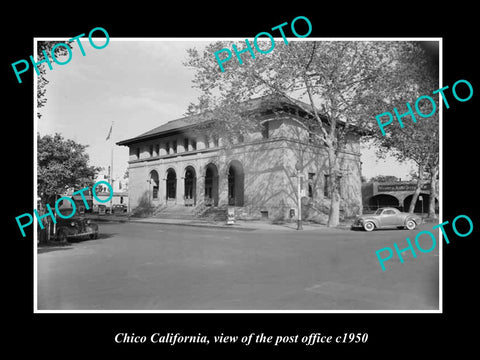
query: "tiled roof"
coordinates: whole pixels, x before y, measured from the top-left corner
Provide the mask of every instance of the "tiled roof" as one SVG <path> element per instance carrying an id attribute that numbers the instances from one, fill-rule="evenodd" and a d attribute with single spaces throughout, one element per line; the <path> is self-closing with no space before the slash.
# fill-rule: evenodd
<path id="1" fill-rule="evenodd" d="M 117 142 L 117 145 L 126 145 L 157 136 L 166 133 L 179 130 L 183 130 L 195 126 L 200 123 L 208 121 L 205 118 L 199 115 L 193 115 L 170 121 L 153 129 L 132 138 Z M 303 111 L 310 112 L 312 108 L 310 105 L 297 100 L 291 101 L 283 98 L 281 99 L 268 95 L 259 98 L 251 99 L 242 103 L 241 105 L 247 113 L 248 112 L 257 111 L 263 109 L 273 108 L 275 104 L 293 105 Z"/>
<path id="2" fill-rule="evenodd" d="M 194 118 L 197 116 L 187 116 L 189 117 L 185 117 L 178 119 L 170 121 L 153 129 L 146 132 L 138 136 L 139 137 L 143 137 L 151 135 L 156 135 L 162 133 L 180 129 L 188 127 L 194 125 Z M 200 117 L 199 116 L 199 121 L 202 121 Z"/>

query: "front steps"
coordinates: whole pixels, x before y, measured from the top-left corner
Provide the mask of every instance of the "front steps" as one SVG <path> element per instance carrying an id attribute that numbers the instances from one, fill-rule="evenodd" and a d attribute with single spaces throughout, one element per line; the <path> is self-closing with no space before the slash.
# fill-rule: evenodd
<path id="1" fill-rule="evenodd" d="M 195 207 L 189 207 L 182 205 L 172 205 L 170 206 L 163 206 L 154 212 L 153 217 L 165 219 L 195 219 L 196 217 L 195 211 Z"/>
<path id="2" fill-rule="evenodd" d="M 157 218 L 168 219 L 198 219 L 216 221 L 226 221 L 227 213 L 227 206 L 220 206 L 220 207 L 200 205 L 195 206 L 173 205 L 166 206 L 164 205 L 156 208 L 152 216 Z"/>

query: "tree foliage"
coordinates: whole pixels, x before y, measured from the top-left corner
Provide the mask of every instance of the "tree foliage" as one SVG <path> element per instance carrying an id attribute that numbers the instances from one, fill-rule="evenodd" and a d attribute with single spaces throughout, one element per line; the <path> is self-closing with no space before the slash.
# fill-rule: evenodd
<path id="1" fill-rule="evenodd" d="M 101 168 L 88 165 L 89 161 L 89 157 L 85 150 L 87 146 L 79 144 L 72 140 L 63 138 L 60 134 L 57 133 L 53 136 L 49 135 L 41 136 L 37 133 L 37 164 L 38 194 L 44 203 L 54 203 L 56 195 L 61 193 L 68 188 L 72 188 L 79 189 L 84 187 L 93 185 L 95 175 Z"/>
<path id="2" fill-rule="evenodd" d="M 291 41 L 287 44 L 277 42 L 273 51 L 268 54 L 257 54 L 254 60 L 248 52 L 241 54 L 243 65 L 232 54 L 232 59 L 224 64 L 225 72 L 221 72 L 213 53 L 223 48 L 229 48 L 232 44 L 225 42 L 217 42 L 210 44 L 201 52 L 196 49 L 189 49 L 185 65 L 195 69 L 194 86 L 202 92 L 197 103 L 190 105 L 188 114 L 201 114 L 210 119 L 215 119 L 215 127 L 211 130 L 228 139 L 232 134 L 258 130 L 258 121 L 253 117 L 245 116 L 245 111 L 239 104 L 255 97 L 270 95 L 297 105 L 308 115 L 307 120 L 317 143 L 328 150 L 329 186 L 332 193 L 329 220 L 329 227 L 338 224 L 340 195 L 336 179 L 340 169 L 338 154 L 346 140 L 346 135 L 353 130 L 376 132 L 375 116 L 389 109 L 396 100 L 406 98 L 410 89 L 400 65 L 406 54 L 416 47 L 416 43 L 408 42 L 331 41 Z M 244 41 L 236 44 L 239 50 L 247 47 Z M 260 47 L 269 48 L 260 43 Z"/>
<path id="3" fill-rule="evenodd" d="M 435 217 L 435 197 L 437 190 L 437 180 L 439 169 L 439 94 L 433 95 L 433 91 L 439 88 L 439 73 L 435 58 L 429 58 L 422 46 L 417 46 L 403 54 L 400 64 L 404 75 L 407 91 L 404 98 L 398 98 L 388 111 L 393 112 L 393 107 L 397 107 L 400 114 L 407 112 L 406 102 L 410 103 L 414 110 L 416 99 L 424 95 L 429 95 L 434 101 L 433 105 L 429 100 L 423 99 L 417 104 L 421 113 L 426 115 L 432 113 L 432 116 L 425 118 L 414 112 L 416 122 L 409 115 L 402 119 L 403 128 L 396 121 L 386 128 L 386 136 L 376 136 L 376 141 L 378 148 L 378 155 L 381 156 L 387 152 L 392 155 L 401 162 L 408 160 L 414 161 L 417 166 L 417 189 L 411 203 L 409 211 L 413 210 L 422 185 L 426 180 L 430 181 L 432 194 L 430 198 L 429 217 Z"/>
<path id="4" fill-rule="evenodd" d="M 380 157 L 386 149 L 400 161 L 412 160 L 418 164 L 423 163 L 430 157 L 438 159 L 439 141 L 439 107 L 438 94 L 434 95 L 431 93 L 438 88 L 438 68 L 431 63 L 421 47 L 416 47 L 410 52 L 403 55 L 401 66 L 407 88 L 403 98 L 397 98 L 388 111 L 393 112 L 393 108 L 397 107 L 400 114 L 407 112 L 406 102 L 410 103 L 413 109 L 417 98 L 424 95 L 428 95 L 436 101 L 434 105 L 429 101 L 424 99 L 418 103 L 420 111 L 424 114 L 428 114 L 434 111 L 432 116 L 425 118 L 415 113 L 415 122 L 410 115 L 402 119 L 403 128 L 395 121 L 386 128 L 386 136 L 376 136 L 377 144 L 381 146 L 379 153 Z"/>
<path id="5" fill-rule="evenodd" d="M 217 50 L 232 45 L 225 42 L 210 43 L 201 54 L 197 49 L 189 49 L 186 65 L 196 69 L 194 84 L 202 93 L 197 103 L 190 105 L 188 114 L 197 114 L 207 111 L 213 119 L 215 111 L 225 110 L 224 116 L 233 111 L 235 116 L 240 103 L 255 97 L 271 94 L 279 95 L 284 100 L 301 100 L 311 105 L 303 109 L 317 121 L 319 126 L 317 136 L 325 145 L 331 141 L 329 134 L 341 134 L 345 127 L 337 126 L 339 123 L 359 125 L 373 130 L 375 123 L 374 116 L 389 106 L 399 92 L 405 92 L 402 80 L 403 75 L 398 70 L 398 57 L 412 44 L 403 42 L 363 42 L 337 41 L 329 42 L 308 41 L 304 42 L 277 43 L 274 50 L 268 54 L 262 54 L 253 59 L 247 54 L 241 54 L 243 65 L 234 58 L 224 64 L 225 72 L 221 72 L 213 54 Z M 221 123 L 220 131 L 238 129 L 256 124 L 245 124 L 245 120 L 236 123 L 231 116 L 216 118 L 216 124 Z M 245 43 L 237 43 L 238 49 L 245 47 Z M 321 115 L 326 117 L 327 123 L 320 121 Z"/>
<path id="6" fill-rule="evenodd" d="M 46 77 L 46 73 L 48 65 L 41 63 L 38 67 L 39 73 L 37 81 L 37 110 L 46 105 L 47 100 L 46 95 L 47 86 L 49 82 Z M 70 44 L 70 41 L 65 42 L 63 41 L 37 41 L 37 63 L 45 59 L 43 51 L 50 57 L 52 49 L 55 45 L 59 43 L 63 43 Z M 55 49 L 55 56 L 60 57 L 69 53 L 64 47 L 60 46 Z M 42 115 L 39 111 L 36 116 L 40 119 Z M 54 61 L 50 59 L 51 63 Z"/>

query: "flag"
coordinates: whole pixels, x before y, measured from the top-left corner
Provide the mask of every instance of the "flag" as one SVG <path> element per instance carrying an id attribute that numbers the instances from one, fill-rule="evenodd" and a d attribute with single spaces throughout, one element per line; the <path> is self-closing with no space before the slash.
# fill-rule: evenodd
<path id="1" fill-rule="evenodd" d="M 108 134 L 106 140 L 107 142 L 109 140 L 111 135 L 113 126 L 113 121 Z"/>

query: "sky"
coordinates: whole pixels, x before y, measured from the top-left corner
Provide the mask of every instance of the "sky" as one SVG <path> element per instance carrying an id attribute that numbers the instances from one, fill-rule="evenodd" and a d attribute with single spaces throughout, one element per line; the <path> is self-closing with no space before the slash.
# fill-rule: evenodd
<path id="1" fill-rule="evenodd" d="M 64 137 L 88 146 L 86 150 L 90 157 L 91 165 L 103 167 L 106 171 L 109 165 L 112 144 L 141 134 L 168 121 L 183 117 L 189 104 L 196 101 L 200 93 L 197 89 L 192 88 L 193 70 L 181 64 L 187 57 L 186 49 L 194 47 L 200 50 L 208 43 L 207 41 L 176 39 L 119 39 L 111 38 L 109 43 L 104 49 L 95 49 L 89 44 L 88 39 L 82 43 L 86 56 L 82 55 L 76 43 L 72 44 L 73 54 L 70 62 L 62 66 L 52 62 L 53 70 L 47 69 L 47 104 L 39 110 L 42 116 L 39 120 L 35 117 L 37 130 L 41 136 L 58 132 Z M 411 163 L 401 164 L 389 157 L 384 160 L 377 159 L 371 146 L 367 144 L 362 146 L 362 174 L 368 179 L 377 175 L 393 175 L 408 181 L 410 172 L 415 169 Z M 122 177 L 128 166 L 128 147 L 113 145 L 114 163 L 114 178 Z M 109 141 L 105 140 L 113 121 L 113 130 Z M 104 43 L 105 39 L 94 40 L 100 46 Z"/>

